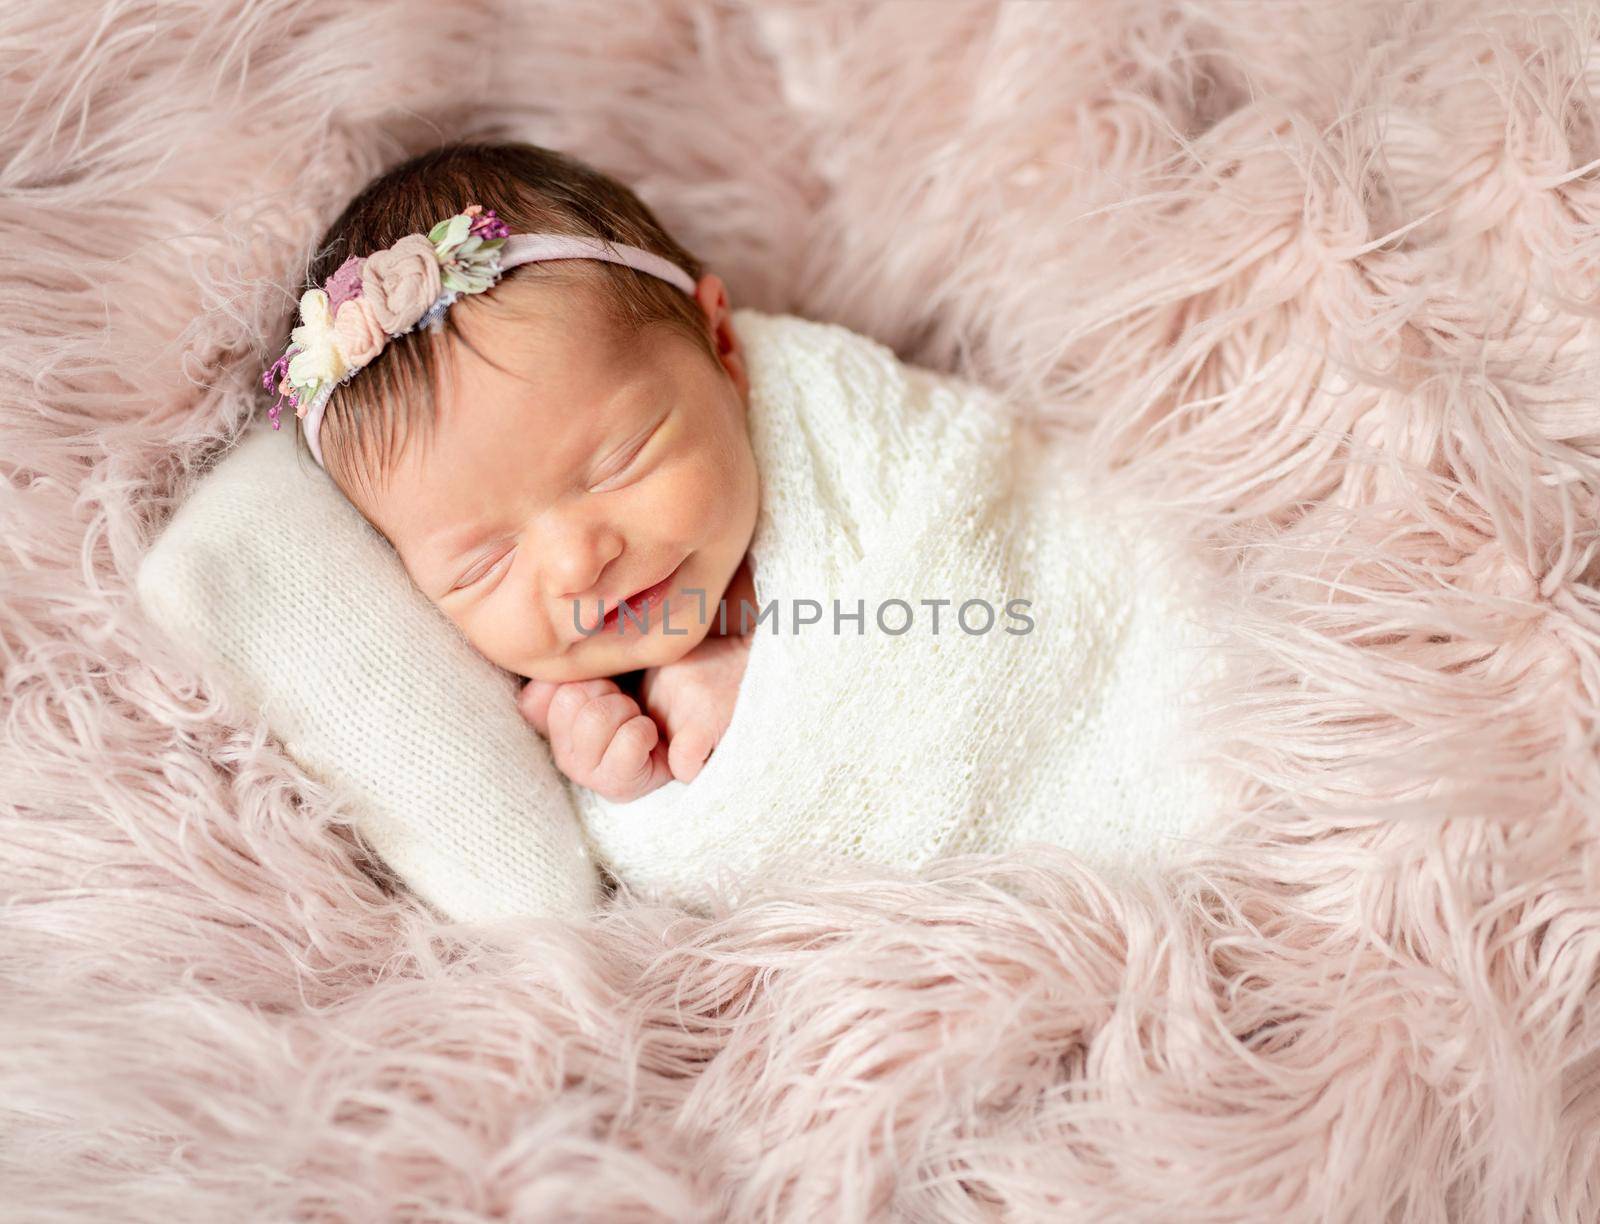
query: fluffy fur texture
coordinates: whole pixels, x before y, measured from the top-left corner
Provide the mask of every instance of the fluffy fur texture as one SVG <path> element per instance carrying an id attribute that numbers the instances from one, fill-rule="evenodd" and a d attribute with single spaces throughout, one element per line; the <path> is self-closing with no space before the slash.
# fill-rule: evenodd
<path id="1" fill-rule="evenodd" d="M 16 1219 L 942 1219 L 1581 1221 L 1600 1217 L 1599 599 L 1595 587 L 1600 474 L 1600 17 L 1591 4 L 1198 2 L 730 6 L 674 3 L 443 5 L 412 0 L 69 5 L 23 0 L 5 16 L 0 373 L 0 659 L 4 664 L 0 794 L 6 900 L 0 943 L 0 1183 Z M 293 769 L 250 712 L 225 707 L 175 663 L 137 612 L 130 583 L 147 541 L 205 463 L 265 404 L 251 392 L 321 224 L 369 174 L 440 138 L 510 134 L 573 150 L 629 180 L 746 305 L 846 323 L 918 361 L 992 382 L 1080 437 L 1103 479 L 1145 496 L 1213 567 L 1236 630 L 1234 677 L 1208 696 L 1234 813 L 1215 848 L 1144 882 L 1112 884 L 1058 851 L 948 861 L 907 879 L 867 872 L 787 883 L 728 879 L 708 914 L 621 895 L 589 924 L 529 921 L 490 931 L 441 925 L 371 871 L 327 795 Z"/>

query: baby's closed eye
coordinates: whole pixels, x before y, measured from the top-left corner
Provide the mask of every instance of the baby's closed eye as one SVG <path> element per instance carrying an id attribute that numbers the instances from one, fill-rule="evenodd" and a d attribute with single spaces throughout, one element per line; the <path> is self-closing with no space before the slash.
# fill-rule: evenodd
<path id="1" fill-rule="evenodd" d="M 614 455 L 603 464 L 601 470 L 608 474 L 589 486 L 589 491 L 593 493 L 613 491 L 602 486 L 610 485 L 618 478 L 632 474 L 638 468 L 640 459 L 662 433 L 661 427 L 670 415 L 670 411 L 663 415 L 633 440 L 623 446 L 620 452 Z"/>
<path id="2" fill-rule="evenodd" d="M 514 545 L 503 553 L 491 559 L 487 565 L 481 564 L 473 567 L 465 578 L 453 589 L 460 590 L 469 588 L 488 578 L 493 573 L 500 569 L 502 564 L 510 558 L 515 549 Z"/>

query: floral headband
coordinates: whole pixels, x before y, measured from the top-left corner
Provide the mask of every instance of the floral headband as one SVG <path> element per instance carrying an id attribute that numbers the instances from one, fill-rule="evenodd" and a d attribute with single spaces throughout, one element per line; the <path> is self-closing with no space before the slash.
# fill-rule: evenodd
<path id="1" fill-rule="evenodd" d="M 280 397 L 268 411 L 276 431 L 284 401 L 294 406 L 317 464 L 324 466 L 318 438 L 323 413 L 334 390 L 372 361 L 390 340 L 420 327 L 437 327 L 446 309 L 461 296 L 485 292 L 509 269 L 527 262 L 581 258 L 614 262 L 666 280 L 693 297 L 696 281 L 673 262 L 644 249 L 585 236 L 549 233 L 513 235 L 493 211 L 473 203 L 458 214 L 437 223 L 427 234 L 413 233 L 366 257 L 350 256 L 321 287 L 306 291 L 299 301 L 299 323 L 284 354 L 262 374 L 262 386 Z"/>

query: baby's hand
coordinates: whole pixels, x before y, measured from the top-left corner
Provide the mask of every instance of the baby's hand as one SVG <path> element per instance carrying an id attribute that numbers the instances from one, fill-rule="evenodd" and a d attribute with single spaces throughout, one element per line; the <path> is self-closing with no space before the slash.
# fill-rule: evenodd
<path id="1" fill-rule="evenodd" d="M 668 760 L 672 777 L 686 783 L 696 777 L 730 724 L 749 654 L 749 636 L 709 636 L 679 661 L 657 668 L 647 669 L 641 678 L 640 695 L 645 707 L 665 730 L 669 741 Z"/>
<path id="2" fill-rule="evenodd" d="M 549 741 L 557 767 L 573 781 L 619 803 L 630 802 L 658 788 L 673 777 L 667 762 L 667 748 L 653 719 L 609 678 L 559 683 L 531 680 L 522 689 L 518 703 L 522 715 Z"/>

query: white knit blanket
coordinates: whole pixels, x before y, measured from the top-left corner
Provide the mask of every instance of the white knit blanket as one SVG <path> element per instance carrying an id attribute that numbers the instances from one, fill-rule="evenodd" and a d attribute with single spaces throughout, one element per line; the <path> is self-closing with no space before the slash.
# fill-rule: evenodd
<path id="1" fill-rule="evenodd" d="M 700 775 L 622 805 L 576 787 L 578 813 L 600 857 L 626 883 L 682 897 L 721 869 L 745 873 L 772 854 L 838 855 L 911 870 L 940 855 L 1048 841 L 1106 866 L 1149 861 L 1172 852 L 1213 807 L 1204 769 L 1188 760 L 1186 698 L 1206 661 L 1172 558 L 1124 519 L 1087 504 L 1067 451 L 1015 426 L 1006 403 L 980 386 L 899 362 L 888 348 L 842 327 L 744 309 L 734 313 L 750 368 L 750 429 L 763 489 L 751 551 L 757 604 L 768 613 L 756 628 L 732 723 Z"/>

